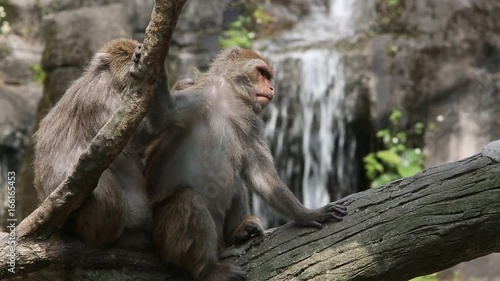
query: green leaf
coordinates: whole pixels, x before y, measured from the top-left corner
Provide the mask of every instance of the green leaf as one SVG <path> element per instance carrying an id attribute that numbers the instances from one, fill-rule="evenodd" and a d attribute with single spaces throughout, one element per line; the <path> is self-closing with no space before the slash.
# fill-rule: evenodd
<path id="1" fill-rule="evenodd" d="M 251 21 L 250 17 L 246 17 L 240 16 L 237 21 L 233 22 L 230 26 L 228 30 L 227 29 L 219 39 L 219 43 L 221 47 L 226 48 L 234 46 L 238 46 L 244 48 L 251 48 L 253 40 L 253 33 L 249 32 L 246 28 Z"/>
<path id="2" fill-rule="evenodd" d="M 376 137 L 381 138 L 383 138 L 387 136 L 390 136 L 390 133 L 389 129 L 381 129 L 383 130 L 379 130 L 376 134 Z"/>
<path id="3" fill-rule="evenodd" d="M 392 137 L 390 132 L 389 129 L 382 129 L 384 130 L 379 130 L 376 134 L 377 137 L 382 139 L 382 140 L 385 145 L 389 145 L 391 141 Z"/>
<path id="4" fill-rule="evenodd" d="M 400 2 L 400 0 L 386 0 L 388 5 L 391 6 L 395 6 L 399 4 Z"/>
<path id="5" fill-rule="evenodd" d="M 32 73 L 33 80 L 40 84 L 43 84 L 44 80 L 45 82 L 46 74 L 41 66 L 37 64 L 34 64 L 30 66 L 30 71 L 31 69 Z"/>
<path id="6" fill-rule="evenodd" d="M 422 169 L 419 165 L 417 165 L 411 164 L 413 165 L 405 166 L 399 166 L 397 167 L 397 171 L 399 175 L 401 178 L 413 176 L 423 170 Z"/>
<path id="7" fill-rule="evenodd" d="M 395 138 L 399 140 L 398 141 L 397 143 L 406 144 L 407 138 L 407 134 L 405 132 L 401 131 L 401 132 L 396 133 Z"/>
<path id="8" fill-rule="evenodd" d="M 383 173 L 384 172 L 384 168 L 382 164 L 377 160 L 374 153 L 369 154 L 363 158 L 363 160 L 365 164 L 365 168 L 367 177 L 371 180 L 375 178 L 379 173 Z"/>
<path id="9" fill-rule="evenodd" d="M 410 163 L 416 165 L 417 165 L 423 170 L 425 163 L 424 155 L 423 154 L 419 148 L 415 149 L 406 149 L 402 154 L 402 158 L 404 163 Z"/>
<path id="10" fill-rule="evenodd" d="M 396 167 L 401 164 L 401 157 L 397 154 L 391 151 L 387 150 L 384 150 L 377 152 L 376 155 L 381 161 L 383 163 L 391 167 Z"/>
<path id="11" fill-rule="evenodd" d="M 401 111 L 397 109 L 393 109 L 389 118 L 391 122 L 393 125 L 397 125 L 402 116 L 402 112 Z"/>
<path id="12" fill-rule="evenodd" d="M 421 122 L 417 122 L 414 127 L 414 130 L 415 134 L 420 135 L 422 135 L 425 128 L 425 125 Z"/>
<path id="13" fill-rule="evenodd" d="M 367 155 L 364 159 L 366 175 L 372 181 L 371 186 L 378 186 L 400 178 L 412 176 L 423 170 L 425 162 L 424 156 L 420 148 L 412 148 L 407 145 L 408 137 L 407 131 L 401 130 L 398 128 L 400 120 L 403 116 L 402 112 L 397 109 L 393 109 L 390 116 L 391 127 L 380 130 L 376 133 L 377 138 L 382 139 L 384 147 L 380 151 Z M 419 122 L 414 125 L 415 134 L 423 134 L 425 127 L 423 123 Z"/>
<path id="14" fill-rule="evenodd" d="M 390 173 L 386 173 L 378 177 L 372 181 L 371 185 L 372 189 L 373 187 L 377 187 L 385 184 L 391 182 L 400 178 L 398 175 Z"/>

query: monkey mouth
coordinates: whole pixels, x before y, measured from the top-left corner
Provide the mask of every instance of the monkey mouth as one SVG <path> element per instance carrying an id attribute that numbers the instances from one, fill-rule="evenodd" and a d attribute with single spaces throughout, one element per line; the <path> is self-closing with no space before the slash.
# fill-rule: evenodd
<path id="1" fill-rule="evenodd" d="M 257 93 L 256 96 L 258 97 L 262 97 L 267 98 L 270 102 L 273 98 L 273 95 L 260 93 Z"/>

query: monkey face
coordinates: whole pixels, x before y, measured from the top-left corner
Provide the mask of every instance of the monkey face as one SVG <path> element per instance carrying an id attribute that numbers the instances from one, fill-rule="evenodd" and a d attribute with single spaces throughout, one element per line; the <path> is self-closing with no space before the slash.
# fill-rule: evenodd
<path id="1" fill-rule="evenodd" d="M 274 88 L 270 80 L 271 76 L 269 71 L 266 66 L 256 66 L 257 74 L 257 83 L 255 84 L 256 92 L 256 98 L 258 105 L 262 108 L 268 105 L 274 96 Z"/>
<path id="2" fill-rule="evenodd" d="M 274 88 L 271 82 L 273 75 L 273 66 L 264 58 L 254 51 L 236 47 L 223 51 L 212 63 L 210 71 L 212 75 L 220 75 L 226 78 L 226 80 L 232 84 L 236 95 L 247 103 L 252 105 L 254 112 L 258 112 L 270 103 L 274 96 Z"/>

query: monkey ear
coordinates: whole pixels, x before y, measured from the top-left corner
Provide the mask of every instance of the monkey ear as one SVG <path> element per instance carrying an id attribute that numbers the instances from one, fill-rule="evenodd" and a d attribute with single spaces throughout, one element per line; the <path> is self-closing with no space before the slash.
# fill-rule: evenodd
<path id="1" fill-rule="evenodd" d="M 240 57 L 242 48 L 237 47 L 236 47 L 229 49 L 229 50 L 226 57 L 230 60 L 236 60 Z"/>
<path id="2" fill-rule="evenodd" d="M 198 80 L 202 75 L 202 73 L 198 68 L 194 67 L 192 67 L 193 78 L 194 80 Z"/>
<path id="3" fill-rule="evenodd" d="M 111 61 L 111 55 L 108 53 L 96 53 L 94 57 L 93 61 L 99 65 L 109 65 L 109 64 Z"/>

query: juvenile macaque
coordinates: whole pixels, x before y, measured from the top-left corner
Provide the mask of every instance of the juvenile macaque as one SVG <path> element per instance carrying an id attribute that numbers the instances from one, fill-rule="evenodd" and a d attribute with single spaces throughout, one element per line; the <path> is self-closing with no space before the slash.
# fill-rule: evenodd
<path id="1" fill-rule="evenodd" d="M 133 40 L 116 39 L 103 46 L 94 57 L 81 77 L 76 80 L 41 122 L 36 138 L 34 166 L 35 172 L 35 187 L 42 201 L 70 174 L 80 155 L 84 151 L 101 128 L 121 105 L 123 96 L 130 86 L 130 68 L 139 60 L 141 44 Z M 67 226 L 89 244 L 100 246 L 110 244 L 116 241 L 140 247 L 147 241 L 127 241 L 136 237 L 145 238 L 140 233 L 147 231 L 151 220 L 151 207 L 146 193 L 143 175 L 143 162 L 144 149 L 159 133 L 165 122 L 165 113 L 170 99 L 165 76 L 162 75 L 149 113 L 140 124 L 137 130 L 123 151 L 103 173 L 96 188 L 79 209 L 72 215 Z"/>
<path id="2" fill-rule="evenodd" d="M 208 71 L 193 81 L 179 83 L 173 95 L 176 109 L 170 118 L 178 125 L 169 127 L 150 148 L 146 171 L 147 189 L 153 205 L 153 242 L 163 260 L 188 270 L 199 280 L 210 281 L 245 280 L 245 272 L 237 265 L 219 261 L 218 256 L 221 250 L 228 246 L 262 234 L 262 228 L 256 218 L 249 215 L 247 188 L 257 193 L 278 212 L 304 226 L 321 227 L 323 223 L 340 220 L 347 214 L 345 206 L 332 203 L 315 210 L 306 209 L 294 196 L 279 178 L 270 151 L 259 131 L 262 122 L 256 114 L 273 99 L 274 91 L 271 81 L 273 73 L 272 66 L 254 51 L 234 48 L 225 51 L 216 58 Z M 190 107 L 194 109 L 188 118 L 177 110 Z"/>

